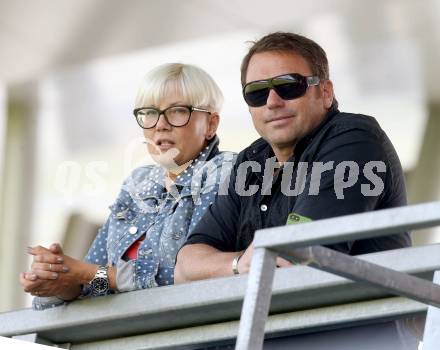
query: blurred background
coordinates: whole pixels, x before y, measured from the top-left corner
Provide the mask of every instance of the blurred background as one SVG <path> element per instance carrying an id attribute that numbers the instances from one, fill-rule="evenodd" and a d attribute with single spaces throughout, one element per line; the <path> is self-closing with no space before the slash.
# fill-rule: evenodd
<path id="1" fill-rule="evenodd" d="M 410 204 L 440 200 L 440 64 L 440 1 L 395 0 L 362 2 L 345 0 L 321 1 L 276 0 L 272 1 L 238 0 L 233 2 L 209 0 L 118 1 L 114 0 L 0 0 L 0 312 L 30 306 L 30 299 L 22 292 L 18 282 L 18 273 L 27 269 L 29 261 L 25 253 L 25 246 L 61 242 L 69 254 L 81 259 L 105 218 L 123 180 L 136 165 L 151 163 L 143 143 L 142 133 L 132 115 L 135 94 L 144 74 L 158 64 L 169 62 L 193 63 L 209 71 L 223 91 L 225 99 L 220 130 L 221 149 L 239 151 L 257 138 L 241 93 L 239 70 L 241 60 L 249 46 L 246 41 L 256 39 L 269 32 L 281 30 L 298 32 L 314 39 L 326 50 L 330 64 L 330 71 L 341 110 L 372 115 L 377 118 L 395 145 L 405 171 Z M 428 244 L 440 241 L 440 230 L 413 233 L 414 244 Z"/>

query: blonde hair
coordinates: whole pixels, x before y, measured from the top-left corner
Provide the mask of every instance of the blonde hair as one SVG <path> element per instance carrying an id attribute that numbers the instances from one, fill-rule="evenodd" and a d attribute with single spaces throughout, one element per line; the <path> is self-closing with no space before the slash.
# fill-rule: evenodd
<path id="1" fill-rule="evenodd" d="M 208 109 L 212 112 L 220 112 L 223 102 L 223 95 L 220 89 L 211 76 L 202 69 L 194 65 L 178 63 L 169 63 L 158 66 L 147 73 L 140 88 L 139 88 L 135 103 L 135 108 L 139 108 L 147 106 L 159 106 L 160 102 L 171 90 L 181 94 L 183 99 L 191 105 L 195 107 L 203 107 Z"/>

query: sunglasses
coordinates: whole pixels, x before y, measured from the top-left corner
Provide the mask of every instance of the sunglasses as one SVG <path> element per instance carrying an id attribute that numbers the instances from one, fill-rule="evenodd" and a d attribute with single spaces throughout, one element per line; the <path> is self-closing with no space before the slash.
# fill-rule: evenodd
<path id="1" fill-rule="evenodd" d="M 290 73 L 271 78 L 266 80 L 260 80 L 247 83 L 243 87 L 243 96 L 247 104 L 252 107 L 260 107 L 265 105 L 271 89 L 274 89 L 278 96 L 285 100 L 290 100 L 301 97 L 305 94 L 308 87 L 311 86 L 317 85 L 321 82 L 318 76 L 303 76 L 297 73 Z"/>

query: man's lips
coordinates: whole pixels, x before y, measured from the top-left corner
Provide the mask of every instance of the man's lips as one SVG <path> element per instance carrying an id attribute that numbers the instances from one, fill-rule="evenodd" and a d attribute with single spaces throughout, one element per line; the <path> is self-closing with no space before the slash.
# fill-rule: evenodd
<path id="1" fill-rule="evenodd" d="M 293 116 L 295 115 L 290 115 L 286 116 L 281 116 L 270 118 L 270 119 L 266 121 L 266 123 L 281 122 L 284 120 L 290 119 L 295 117 Z"/>

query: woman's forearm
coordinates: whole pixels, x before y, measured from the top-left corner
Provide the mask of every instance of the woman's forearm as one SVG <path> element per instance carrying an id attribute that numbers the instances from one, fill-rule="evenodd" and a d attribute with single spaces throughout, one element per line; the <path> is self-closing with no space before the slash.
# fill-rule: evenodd
<path id="1" fill-rule="evenodd" d="M 79 264 L 74 268 L 75 276 L 70 283 L 66 283 L 61 294 L 57 296 L 65 300 L 72 300 L 78 297 L 81 293 L 82 285 L 90 283 L 93 279 L 98 269 L 99 265 L 91 264 L 83 262 L 79 262 Z M 116 284 L 116 267 L 109 267 L 108 271 L 109 289 L 117 289 Z"/>

